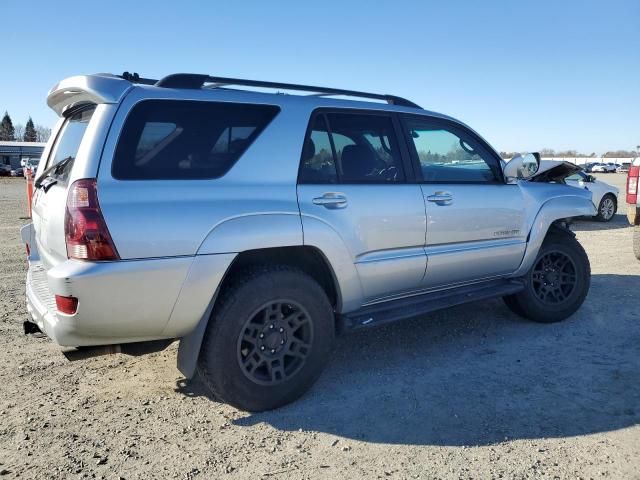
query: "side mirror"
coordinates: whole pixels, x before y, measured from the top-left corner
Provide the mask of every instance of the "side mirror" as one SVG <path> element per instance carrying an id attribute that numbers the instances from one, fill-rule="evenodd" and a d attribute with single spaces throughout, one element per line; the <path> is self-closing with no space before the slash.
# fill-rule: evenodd
<path id="1" fill-rule="evenodd" d="M 538 171 L 540 164 L 540 154 L 536 152 L 533 153 L 519 154 L 515 156 L 507 162 L 503 170 L 503 174 L 507 180 L 523 179 L 527 179 L 533 176 Z"/>
<path id="2" fill-rule="evenodd" d="M 596 181 L 596 177 L 592 175 L 587 175 L 586 180 L 587 182 L 592 183 Z"/>

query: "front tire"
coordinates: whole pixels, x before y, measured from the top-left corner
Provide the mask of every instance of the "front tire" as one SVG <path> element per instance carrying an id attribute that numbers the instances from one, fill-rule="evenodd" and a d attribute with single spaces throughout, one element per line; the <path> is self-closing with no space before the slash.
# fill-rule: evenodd
<path id="1" fill-rule="evenodd" d="M 601 200 L 598 206 L 598 213 L 594 218 L 599 221 L 604 222 L 608 222 L 612 220 L 617 210 L 617 204 L 616 200 L 614 196 L 610 194 L 605 194 Z"/>
<path id="2" fill-rule="evenodd" d="M 526 276 L 525 289 L 518 293 L 504 297 L 505 303 L 514 313 L 533 321 L 543 323 L 554 323 L 565 319 L 577 311 L 584 301 L 589 290 L 591 273 L 589 260 L 584 250 L 580 244 L 570 233 L 557 231 L 553 231 L 548 234 L 538 254 L 533 266 Z"/>
<path id="3" fill-rule="evenodd" d="M 325 292 L 312 278 L 297 269 L 286 267 L 263 267 L 242 276 L 225 289 L 215 307 L 204 337 L 198 364 L 199 375 L 217 398 L 237 408 L 248 411 L 262 411 L 277 408 L 295 400 L 305 393 L 318 378 L 330 353 L 334 338 L 334 321 L 333 310 Z"/>

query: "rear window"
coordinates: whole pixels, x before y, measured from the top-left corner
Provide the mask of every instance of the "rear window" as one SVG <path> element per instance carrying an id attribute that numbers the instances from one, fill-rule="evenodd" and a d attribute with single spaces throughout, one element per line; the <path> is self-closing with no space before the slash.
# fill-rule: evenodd
<path id="1" fill-rule="evenodd" d="M 56 140 L 56 142 L 46 164 L 46 168 L 50 168 L 64 161 L 65 163 L 64 168 L 61 166 L 50 174 L 58 180 L 64 180 L 70 171 L 73 163 L 78 152 L 81 142 L 93 113 L 95 112 L 95 106 L 74 113 L 67 118 Z M 29 163 L 33 165 L 38 163 L 37 159 L 32 159 Z"/>
<path id="2" fill-rule="evenodd" d="M 113 177 L 122 180 L 145 179 L 208 179 L 223 176 L 246 150 L 279 111 L 275 106 L 189 101 L 157 100 L 147 100 L 136 105 L 127 118 L 117 146 L 112 166 Z"/>

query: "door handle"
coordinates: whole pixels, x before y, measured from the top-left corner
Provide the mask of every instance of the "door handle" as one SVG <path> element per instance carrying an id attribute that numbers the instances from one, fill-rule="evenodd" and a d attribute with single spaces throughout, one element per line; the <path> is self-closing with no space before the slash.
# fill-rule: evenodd
<path id="1" fill-rule="evenodd" d="M 340 193 L 331 192 L 327 192 L 320 197 L 313 198 L 313 204 L 323 206 L 329 209 L 334 209 L 345 208 L 347 205 L 347 199 L 345 195 Z"/>
<path id="2" fill-rule="evenodd" d="M 452 203 L 453 197 L 451 193 L 442 191 L 438 191 L 440 192 L 436 192 L 432 195 L 426 196 L 426 201 L 433 202 L 439 205 L 447 205 Z"/>

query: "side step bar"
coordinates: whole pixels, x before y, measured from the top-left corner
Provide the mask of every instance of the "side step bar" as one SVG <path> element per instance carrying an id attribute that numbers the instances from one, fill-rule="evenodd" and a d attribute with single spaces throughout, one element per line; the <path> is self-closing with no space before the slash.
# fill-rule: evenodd
<path id="1" fill-rule="evenodd" d="M 380 325 L 418 316 L 427 313 L 446 308 L 471 302 L 500 297 L 520 292 L 524 289 L 524 281 L 517 279 L 510 279 L 506 280 L 495 280 L 412 296 L 364 307 L 339 317 L 339 328 L 341 332 L 372 326 Z"/>

